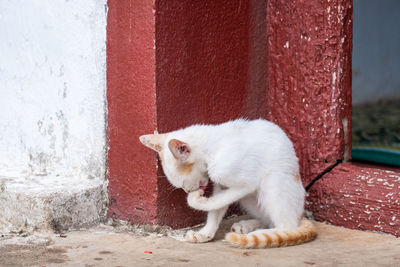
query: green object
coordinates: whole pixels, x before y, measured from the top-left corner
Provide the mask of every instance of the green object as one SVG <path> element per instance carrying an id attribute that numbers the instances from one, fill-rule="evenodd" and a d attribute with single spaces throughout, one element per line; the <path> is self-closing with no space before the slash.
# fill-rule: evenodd
<path id="1" fill-rule="evenodd" d="M 374 102 L 363 104 L 353 106 L 352 121 L 352 158 L 357 161 L 365 161 L 396 166 L 400 168 L 400 99 L 392 99 L 388 100 L 377 100 Z"/>
<path id="2" fill-rule="evenodd" d="M 356 161 L 365 161 L 378 163 L 396 166 L 400 167 L 400 151 L 396 150 L 380 148 L 364 147 L 358 147 L 352 149 L 352 159 Z"/>

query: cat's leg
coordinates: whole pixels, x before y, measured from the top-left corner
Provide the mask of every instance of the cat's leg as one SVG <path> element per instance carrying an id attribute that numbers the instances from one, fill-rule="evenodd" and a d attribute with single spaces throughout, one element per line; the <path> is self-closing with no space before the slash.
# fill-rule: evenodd
<path id="1" fill-rule="evenodd" d="M 207 242 L 213 239 L 218 229 L 219 225 L 223 218 L 228 208 L 228 206 L 226 206 L 222 208 L 217 210 L 213 210 L 209 212 L 208 212 L 206 224 L 204 227 L 197 232 L 191 230 L 187 232 L 185 237 L 186 241 L 196 243 L 200 243 Z M 221 191 L 221 190 L 220 186 L 214 184 L 214 193 Z"/>
<path id="2" fill-rule="evenodd" d="M 305 191 L 301 183 L 294 180 L 293 176 L 285 173 L 274 173 L 275 179 L 266 179 L 262 181 L 259 194 L 259 202 L 261 211 L 270 218 L 272 226 L 277 229 L 292 229 L 298 227 L 301 218 L 304 210 L 304 203 Z M 282 181 L 287 181 L 283 187 L 282 185 Z"/>
<path id="3" fill-rule="evenodd" d="M 265 224 L 266 218 L 261 219 L 263 216 L 263 214 L 259 207 L 257 203 L 256 193 L 253 193 L 240 200 L 240 204 L 242 208 L 247 212 L 247 214 L 254 218 L 249 220 L 243 220 L 233 224 L 230 231 L 242 234 L 246 234 L 252 231 L 266 227 L 269 224 Z"/>
<path id="4" fill-rule="evenodd" d="M 208 211 L 220 209 L 233 203 L 252 193 L 255 189 L 248 187 L 232 187 L 225 190 L 219 192 L 209 198 L 202 196 L 203 192 L 202 190 L 198 190 L 188 194 L 188 202 L 189 206 L 199 210 Z"/>

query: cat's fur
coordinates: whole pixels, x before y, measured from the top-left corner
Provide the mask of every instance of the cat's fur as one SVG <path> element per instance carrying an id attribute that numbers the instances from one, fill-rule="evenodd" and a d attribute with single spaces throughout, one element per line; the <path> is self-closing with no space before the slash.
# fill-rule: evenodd
<path id="1" fill-rule="evenodd" d="M 176 187 L 184 189 L 188 194 L 187 202 L 192 208 L 209 212 L 206 224 L 199 232 L 189 231 L 186 235 L 186 240 L 190 242 L 206 242 L 212 240 L 229 205 L 237 201 L 255 219 L 242 221 L 234 224 L 231 232 L 226 235 L 226 240 L 235 245 L 248 248 L 275 247 L 299 244 L 313 240 L 316 236 L 316 230 L 311 222 L 303 217 L 305 191 L 302 185 L 299 172 L 298 160 L 292 143 L 286 135 L 277 125 L 265 120 L 256 120 L 250 121 L 239 119 L 218 125 L 195 125 L 179 130 L 164 134 L 145 135 L 140 137 L 141 142 L 159 153 L 164 171 L 169 181 Z M 210 179 L 214 184 L 214 194 L 208 198 L 203 196 L 204 190 Z"/>

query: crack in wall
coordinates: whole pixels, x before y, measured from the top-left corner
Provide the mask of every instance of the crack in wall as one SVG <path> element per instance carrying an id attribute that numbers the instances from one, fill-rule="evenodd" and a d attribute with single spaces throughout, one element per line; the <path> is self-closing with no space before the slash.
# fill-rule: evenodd
<path id="1" fill-rule="evenodd" d="M 305 188 L 307 192 L 308 192 L 311 187 L 312 187 L 314 183 L 320 179 L 326 174 L 330 172 L 337 166 L 344 161 L 342 160 L 338 160 L 332 165 L 331 165 L 328 167 L 322 172 L 314 178 L 312 180 Z"/>

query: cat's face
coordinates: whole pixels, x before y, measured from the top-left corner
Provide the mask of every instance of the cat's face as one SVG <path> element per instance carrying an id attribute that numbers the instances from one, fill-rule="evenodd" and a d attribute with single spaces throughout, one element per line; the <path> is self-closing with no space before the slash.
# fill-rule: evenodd
<path id="1" fill-rule="evenodd" d="M 144 135 L 140 137 L 140 141 L 146 146 L 158 152 L 165 175 L 171 184 L 178 188 L 182 188 L 186 192 L 191 192 L 200 189 L 205 189 L 209 180 L 207 173 L 206 166 L 201 156 L 195 148 L 184 142 L 176 139 L 169 138 L 168 134 L 151 134 L 149 135 Z"/>

